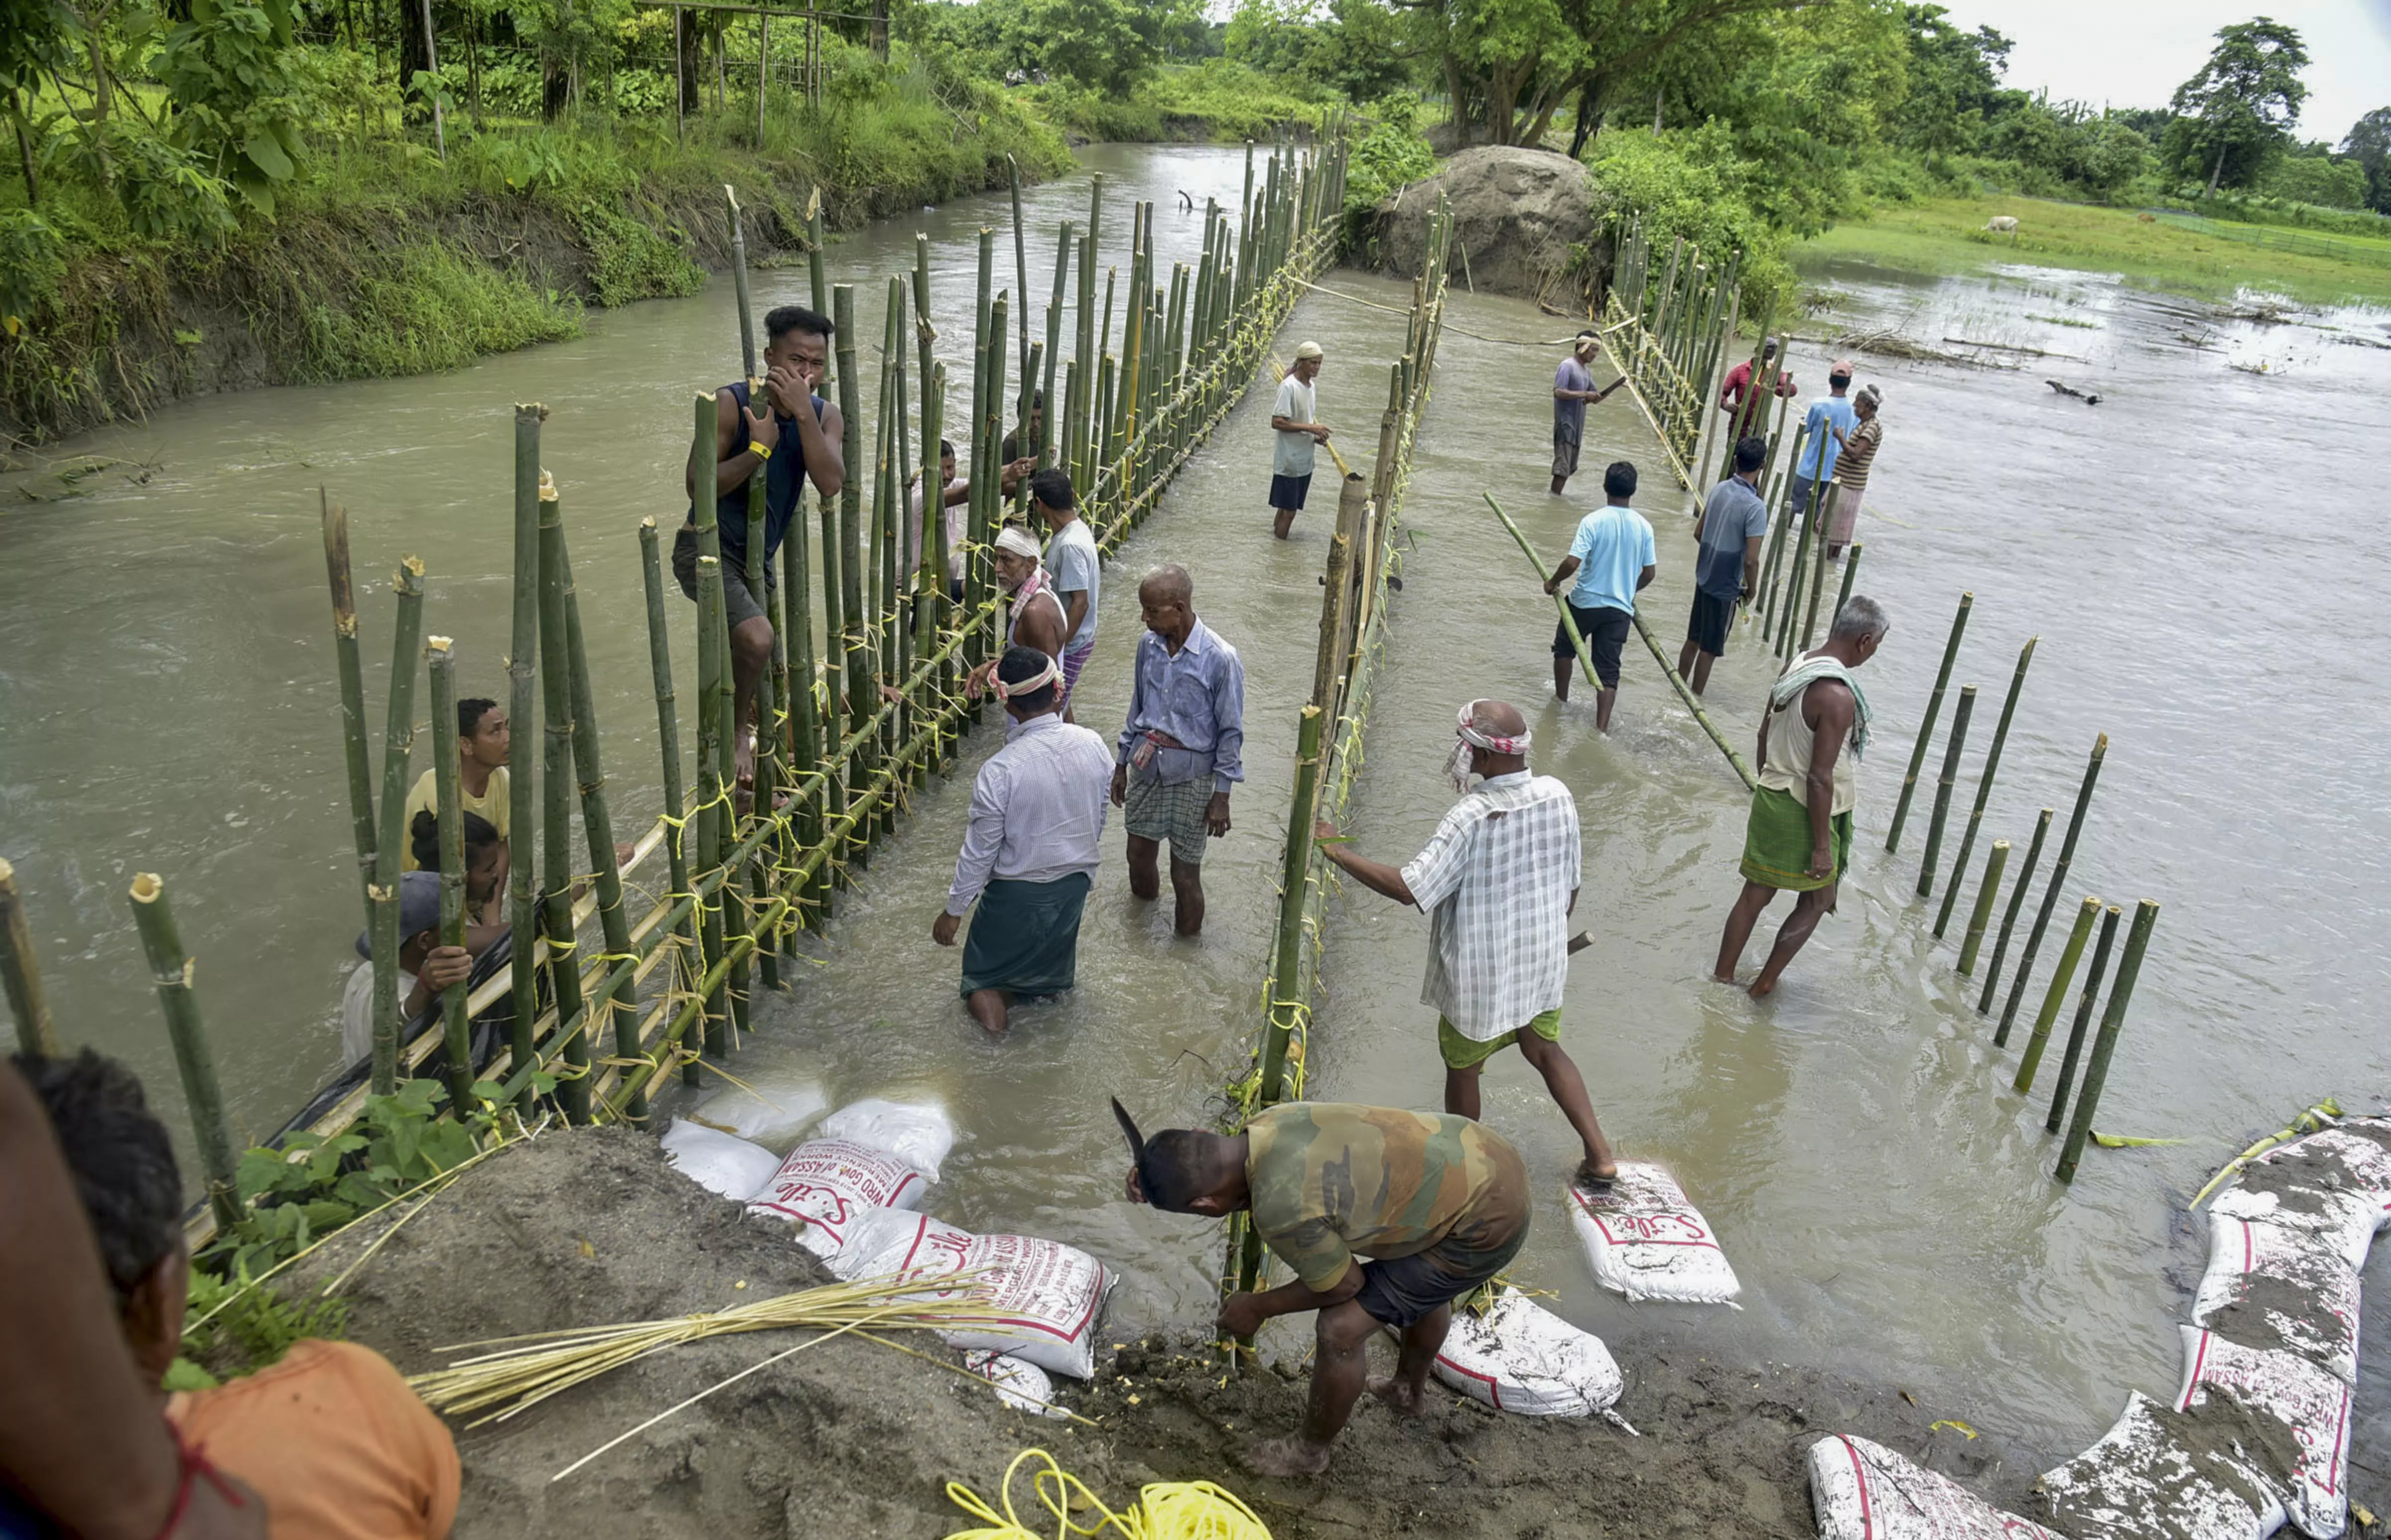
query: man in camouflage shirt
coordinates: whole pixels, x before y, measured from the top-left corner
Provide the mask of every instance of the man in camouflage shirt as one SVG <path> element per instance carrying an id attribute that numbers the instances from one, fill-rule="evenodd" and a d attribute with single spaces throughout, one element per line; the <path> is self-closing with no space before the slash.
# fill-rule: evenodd
<path id="1" fill-rule="evenodd" d="M 1115 1101 L 1134 1158 L 1127 1195 L 1168 1211 L 1220 1216 L 1248 1209 L 1255 1232 L 1297 1276 L 1275 1288 L 1233 1295 L 1220 1311 L 1219 1326 L 1227 1337 L 1247 1338 L 1273 1317 L 1316 1310 L 1317 1355 L 1305 1417 L 1297 1435 L 1254 1444 L 1246 1463 L 1264 1474 L 1289 1476 L 1319 1472 L 1365 1384 L 1367 1340 L 1384 1326 L 1402 1334 L 1395 1374 L 1367 1379 L 1367 1388 L 1402 1416 L 1418 1413 L 1429 1369 L 1449 1330 L 1452 1301 L 1495 1276 L 1518 1252 L 1529 1231 L 1529 1191 L 1522 1159 L 1509 1142 L 1469 1119 L 1351 1104 L 1292 1103 L 1262 1110 L 1234 1137 L 1188 1130 L 1164 1130 L 1147 1141 Z"/>

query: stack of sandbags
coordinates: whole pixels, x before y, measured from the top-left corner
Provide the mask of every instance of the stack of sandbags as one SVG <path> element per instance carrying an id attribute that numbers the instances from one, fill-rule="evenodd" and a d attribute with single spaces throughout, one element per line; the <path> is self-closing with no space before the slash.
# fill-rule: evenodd
<path id="1" fill-rule="evenodd" d="M 676 1118 L 659 1142 L 670 1164 L 683 1175 L 717 1195 L 737 1201 L 748 1199 L 772 1177 L 781 1158 L 761 1145 L 698 1123 Z"/>
<path id="2" fill-rule="evenodd" d="M 741 1084 L 727 1086 L 705 1097 L 691 1109 L 691 1118 L 707 1126 L 777 1150 L 787 1148 L 829 1105 L 823 1087 L 813 1079 L 756 1078 Z"/>
<path id="3" fill-rule="evenodd" d="M 793 1222 L 799 1243 L 826 1261 L 836 1257 L 857 1220 L 883 1209 L 911 1210 L 918 1205 L 953 1144 L 953 1128 L 941 1108 L 932 1105 L 907 1105 L 874 1099 L 852 1103 L 823 1120 L 820 1137 L 795 1146 L 752 1197 L 749 1211 Z"/>
<path id="4" fill-rule="evenodd" d="M 1822 1540 L 2060 1540 L 2049 1531 L 1992 1507 L 1947 1479 L 1866 1439 L 1832 1434 L 1810 1446 L 1807 1460 L 1815 1516 Z"/>
<path id="5" fill-rule="evenodd" d="M 922 1214 L 881 1208 L 865 1213 L 847 1230 L 846 1243 L 828 1263 L 840 1278 L 852 1282 L 887 1280 L 897 1283 L 957 1273 L 976 1275 L 953 1287 L 906 1291 L 906 1297 L 937 1300 L 976 1297 L 986 1302 L 987 1319 L 941 1327 L 938 1334 L 952 1346 L 1006 1353 L 1048 1370 L 1083 1379 L 1092 1377 L 1095 1324 L 1116 1278 L 1100 1262 L 1077 1249 L 1040 1238 L 1008 1235 L 976 1236 Z"/>

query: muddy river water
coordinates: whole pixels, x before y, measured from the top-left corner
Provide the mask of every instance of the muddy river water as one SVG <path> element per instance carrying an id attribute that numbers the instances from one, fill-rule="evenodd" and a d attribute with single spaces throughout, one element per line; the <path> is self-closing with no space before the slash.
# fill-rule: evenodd
<path id="1" fill-rule="evenodd" d="M 1435 379 L 1403 517 L 1414 533 L 1351 825 L 1364 852 L 1405 860 L 1451 800 L 1439 772 L 1458 701 L 1501 695 L 1528 711 L 1540 769 L 1570 783 L 1584 819 L 1586 875 L 1565 1035 L 1622 1149 L 1668 1163 L 1713 1222 L 1746 1285 L 1741 1312 L 1627 1305 L 1594 1288 L 1560 1206 L 1568 1131 L 1516 1056 L 1488 1073 L 1486 1117 L 1520 1143 L 1544 1190 L 1518 1275 L 1613 1343 L 1629 1373 L 1648 1333 L 1901 1385 L 1949 1416 L 2055 1455 L 2087 1443 L 2133 1388 L 2172 1389 L 2177 1319 L 2206 1249 L 2182 1205 L 2217 1159 L 2321 1094 L 2379 1105 L 2391 1084 L 2379 999 L 2390 981 L 2391 626 L 2381 521 L 2391 358 L 2314 326 L 2209 325 L 2107 278 L 2023 270 L 1938 279 L 1848 265 L 1809 275 L 1839 291 L 1838 321 L 2074 354 L 2002 369 L 1862 360 L 1886 402 L 1858 587 L 1892 611 L 1893 636 L 1864 679 L 1878 714 L 1843 903 L 1767 1004 L 1705 981 L 1742 842 L 1745 796 L 1635 642 L 1614 733 L 1550 698 L 1550 607 L 1479 495 L 1490 487 L 1556 556 L 1614 457 L 1641 464 L 1661 566 L 1644 610 L 1674 654 L 1691 588 L 1690 506 L 1625 395 L 1591 412 L 1584 474 L 1563 499 L 1544 492 L 1550 346 L 1564 326 L 1516 301 L 1456 297 Z M 427 629 L 457 637 L 466 692 L 504 694 L 511 402 L 549 403 L 545 457 L 565 494 L 619 819 L 657 810 L 635 525 L 677 516 L 688 393 L 730 376 L 736 333 L 727 283 L 695 298 L 592 315 L 588 338 L 434 377 L 204 399 L 64 447 L 132 462 L 0 517 L 0 849 L 17 863 L 61 1029 L 136 1063 L 174 1118 L 180 1102 L 123 893 L 136 870 L 168 874 L 239 1124 L 269 1128 L 337 1059 L 331 1021 L 357 926 L 317 515 L 318 483 L 348 504 L 361 576 L 413 550 L 430 564 Z M 1111 731 L 1126 700 L 1136 574 L 1165 559 L 1193 570 L 1199 613 L 1246 656 L 1248 778 L 1205 869 L 1211 915 L 1193 943 L 1129 895 L 1115 833 L 1088 909 L 1076 995 L 1020 1013 L 1010 1042 L 985 1042 L 954 1000 L 955 956 L 929 943 L 968 796 L 964 774 L 928 788 L 733 1068 L 779 1096 L 926 1094 L 952 1108 L 962 1138 L 931 1207 L 949 1221 L 1068 1239 L 1121 1267 L 1120 1322 L 1192 1321 L 1209 1307 L 1218 1231 L 1121 1203 L 1108 1091 L 1161 1121 L 1198 1120 L 1253 1040 L 1286 813 L 1296 705 L 1310 689 L 1325 516 L 1267 537 L 1268 391 L 1255 390 L 1113 561 L 1080 719 Z M 2090 1153 L 2072 1191 L 2053 1184 L 2042 1096 L 2023 1100 L 1913 886 L 1924 810 L 1893 857 L 1882 833 L 1960 590 L 1977 597 L 1956 681 L 1982 686 L 1962 808 L 2021 643 L 2041 638 L 1984 831 L 2023 846 L 2038 807 L 2066 807 L 2097 732 L 2113 744 L 2068 893 L 2165 905 L 2100 1119 L 2106 1132 L 2187 1139 L 2185 1145 Z M 1441 1081 L 1419 990 L 1426 922 L 1354 888 L 1331 902 L 1311 1087 L 1316 1095 L 1432 1106 Z M 1173 194 L 1235 196 L 1242 157 L 1221 149 L 1099 149 L 1079 176 L 1029 192 L 1033 291 L 1042 311 L 1057 221 L 1084 215 L 1087 167 L 1108 175 L 1107 224 L 1153 198 L 1164 259 L 1192 255 L 1202 224 Z M 874 344 L 883 284 L 929 230 L 949 339 L 965 334 L 976 228 L 1002 207 L 987 198 L 873 227 L 834 248 Z M 1281 339 L 1323 342 L 1322 416 L 1370 441 L 1402 317 L 1314 294 Z M 1710 697 L 1740 744 L 1772 670 L 1742 630 Z M 2360 1465 L 2391 1460 L 2381 1393 L 2354 1443 Z M 758 304 L 802 298 L 801 268 L 759 275 Z M 1824 386 L 1822 346 L 1794 344 L 1804 401 Z M 1335 289 L 1393 303 L 1409 288 L 1340 272 Z M 386 590 L 364 602 L 368 659 L 390 625 Z M 2342 311 L 2322 321 L 2382 340 L 2382 315 Z M 2102 395 L 2098 408 L 2053 393 L 2046 375 Z"/>

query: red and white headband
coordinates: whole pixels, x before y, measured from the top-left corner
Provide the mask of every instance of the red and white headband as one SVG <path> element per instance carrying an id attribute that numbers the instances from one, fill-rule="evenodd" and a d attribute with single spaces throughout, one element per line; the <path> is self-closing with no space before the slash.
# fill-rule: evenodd
<path id="1" fill-rule="evenodd" d="M 1472 701 L 1459 709 L 1457 730 L 1459 737 L 1467 744 L 1492 753 L 1524 757 L 1529 751 L 1532 739 L 1532 733 L 1525 728 L 1514 737 L 1489 733 L 1473 725 L 1473 717 L 1483 701 Z"/>
<path id="2" fill-rule="evenodd" d="M 993 682 L 994 692 L 1000 702 L 1009 701 L 1013 697 L 1031 694 L 1059 680 L 1062 676 L 1059 663 L 1050 655 L 1043 669 L 1038 674 L 1027 679 L 1009 683 L 999 677 Z"/>

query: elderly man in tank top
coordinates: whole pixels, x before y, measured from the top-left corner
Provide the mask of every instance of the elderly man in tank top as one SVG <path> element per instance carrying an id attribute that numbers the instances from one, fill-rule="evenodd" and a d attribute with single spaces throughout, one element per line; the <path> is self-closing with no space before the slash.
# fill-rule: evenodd
<path id="1" fill-rule="evenodd" d="M 1008 644 L 1035 648 L 1060 662 L 1070 628 L 1060 598 L 1054 591 L 1052 575 L 1042 566 L 1040 543 L 1028 531 L 1015 524 L 1004 528 L 994 540 L 991 560 L 1000 584 L 1011 597 L 1006 633 Z M 999 660 L 993 658 L 974 670 L 966 680 L 966 697 L 976 700 L 995 673 Z"/>
<path id="2" fill-rule="evenodd" d="M 1778 890 L 1793 891 L 1798 898 L 1750 992 L 1755 999 L 1772 992 L 1785 968 L 1836 903 L 1839 882 L 1848 864 L 1856 787 L 1856 764 L 1868 741 L 1870 709 L 1852 672 L 1875 654 L 1890 625 L 1880 605 L 1856 594 L 1840 609 L 1825 645 L 1794 660 L 1772 688 L 1758 737 L 1758 786 L 1752 796 L 1742 862 L 1743 889 L 1727 919 L 1714 974 L 1719 982 L 1731 983 L 1751 933 Z"/>

